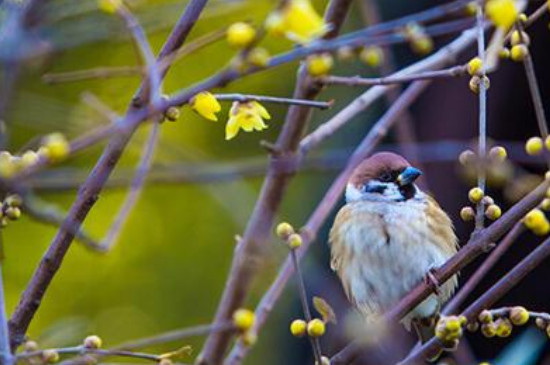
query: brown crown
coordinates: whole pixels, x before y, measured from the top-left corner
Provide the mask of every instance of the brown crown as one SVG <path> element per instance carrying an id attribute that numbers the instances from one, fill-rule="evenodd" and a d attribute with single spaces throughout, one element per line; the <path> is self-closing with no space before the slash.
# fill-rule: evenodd
<path id="1" fill-rule="evenodd" d="M 375 179 L 385 173 L 400 172 L 411 164 L 403 157 L 397 154 L 389 152 L 379 152 L 364 160 L 354 171 L 349 182 L 355 186 L 361 186 L 370 180 Z"/>

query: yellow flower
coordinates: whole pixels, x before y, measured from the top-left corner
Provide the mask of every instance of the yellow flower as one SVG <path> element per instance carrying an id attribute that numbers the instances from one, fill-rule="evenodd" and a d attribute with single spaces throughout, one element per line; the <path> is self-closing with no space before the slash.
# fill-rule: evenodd
<path id="1" fill-rule="evenodd" d="M 542 153 L 543 149 L 543 142 L 541 138 L 539 137 L 532 137 L 527 140 L 527 141 L 525 145 L 525 149 L 528 155 L 538 155 Z"/>
<path id="2" fill-rule="evenodd" d="M 309 0 L 289 0 L 285 6 L 280 11 L 276 12 L 269 16 L 266 22 L 267 29 L 274 35 L 283 34 L 292 41 L 303 44 L 311 41 L 324 35 L 330 29 L 323 19 L 315 10 Z"/>
<path id="3" fill-rule="evenodd" d="M 264 122 L 264 119 L 270 119 L 271 117 L 267 110 L 259 103 L 255 101 L 248 102 L 234 102 L 229 113 L 229 120 L 226 126 L 226 140 L 230 140 L 236 136 L 241 128 L 246 132 L 250 132 L 254 130 L 260 131 L 267 128 L 267 126 Z"/>
<path id="4" fill-rule="evenodd" d="M 110 14 L 114 14 L 122 5 L 122 0 L 98 0 L 98 8 L 102 11 Z"/>
<path id="5" fill-rule="evenodd" d="M 310 337 L 321 337 L 325 332 L 325 324 L 322 320 L 315 318 L 317 319 L 312 319 L 307 325 L 307 332 Z"/>
<path id="6" fill-rule="evenodd" d="M 292 334 L 293 335 L 297 337 L 301 337 L 305 335 L 307 327 L 307 323 L 303 320 L 299 319 L 297 319 L 292 322 L 290 326 L 290 330 Z"/>
<path id="7" fill-rule="evenodd" d="M 192 97 L 190 104 L 193 110 L 205 118 L 214 121 L 218 120 L 215 114 L 221 110 L 221 106 L 215 96 L 209 92 L 204 91 Z"/>
<path id="8" fill-rule="evenodd" d="M 518 16 L 518 12 L 515 6 L 514 0 L 489 0 L 486 4 L 485 8 L 487 15 L 496 26 L 502 28 L 506 30 L 512 26 L 516 20 Z"/>

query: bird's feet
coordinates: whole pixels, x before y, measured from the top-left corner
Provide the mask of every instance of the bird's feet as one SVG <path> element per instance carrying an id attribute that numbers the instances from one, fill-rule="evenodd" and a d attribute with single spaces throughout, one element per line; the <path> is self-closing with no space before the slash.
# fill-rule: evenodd
<path id="1" fill-rule="evenodd" d="M 441 286 L 439 281 L 435 275 L 436 271 L 436 269 L 435 268 L 431 268 L 426 274 L 426 275 L 424 279 L 426 283 L 426 284 L 430 286 L 434 292 L 436 294 L 439 296 L 441 292 Z"/>

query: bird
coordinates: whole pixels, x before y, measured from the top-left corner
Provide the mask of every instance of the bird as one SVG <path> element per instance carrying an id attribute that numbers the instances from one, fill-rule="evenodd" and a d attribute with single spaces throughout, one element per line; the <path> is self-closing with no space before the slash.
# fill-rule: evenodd
<path id="1" fill-rule="evenodd" d="M 367 321 L 377 319 L 387 310 L 398 303 L 406 294 L 424 280 L 434 285 L 435 292 L 409 312 L 401 321 L 409 332 L 412 326 L 422 343 L 434 336 L 434 329 L 441 307 L 452 295 L 458 283 L 456 274 L 444 283 L 438 283 L 433 272 L 457 252 L 458 242 L 451 219 L 433 198 L 419 188 L 415 182 L 422 173 L 401 156 L 390 152 L 379 152 L 364 160 L 353 171 L 347 183 L 345 194 L 346 203 L 337 213 L 329 235 L 329 242 L 331 253 L 331 267 L 339 277 L 348 300 Z"/>

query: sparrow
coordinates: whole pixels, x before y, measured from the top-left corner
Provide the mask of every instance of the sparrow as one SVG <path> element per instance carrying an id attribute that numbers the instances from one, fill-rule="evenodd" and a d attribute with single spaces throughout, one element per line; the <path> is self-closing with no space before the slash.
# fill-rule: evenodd
<path id="1" fill-rule="evenodd" d="M 421 174 L 420 170 L 411 166 L 405 158 L 394 153 L 379 152 L 364 160 L 353 172 L 347 184 L 345 196 L 347 202 L 339 211 L 330 232 L 329 241 L 331 252 L 331 267 L 339 277 L 349 301 L 368 320 L 373 320 L 400 301 L 407 293 L 425 279 L 436 285 L 437 290 L 406 315 L 401 321 L 408 331 L 413 326 L 422 343 L 433 337 L 435 324 L 441 305 L 449 299 L 458 284 L 456 275 L 443 284 L 438 283 L 432 273 L 458 251 L 457 240 L 451 220 L 434 199 L 420 189 L 414 182 Z"/>

